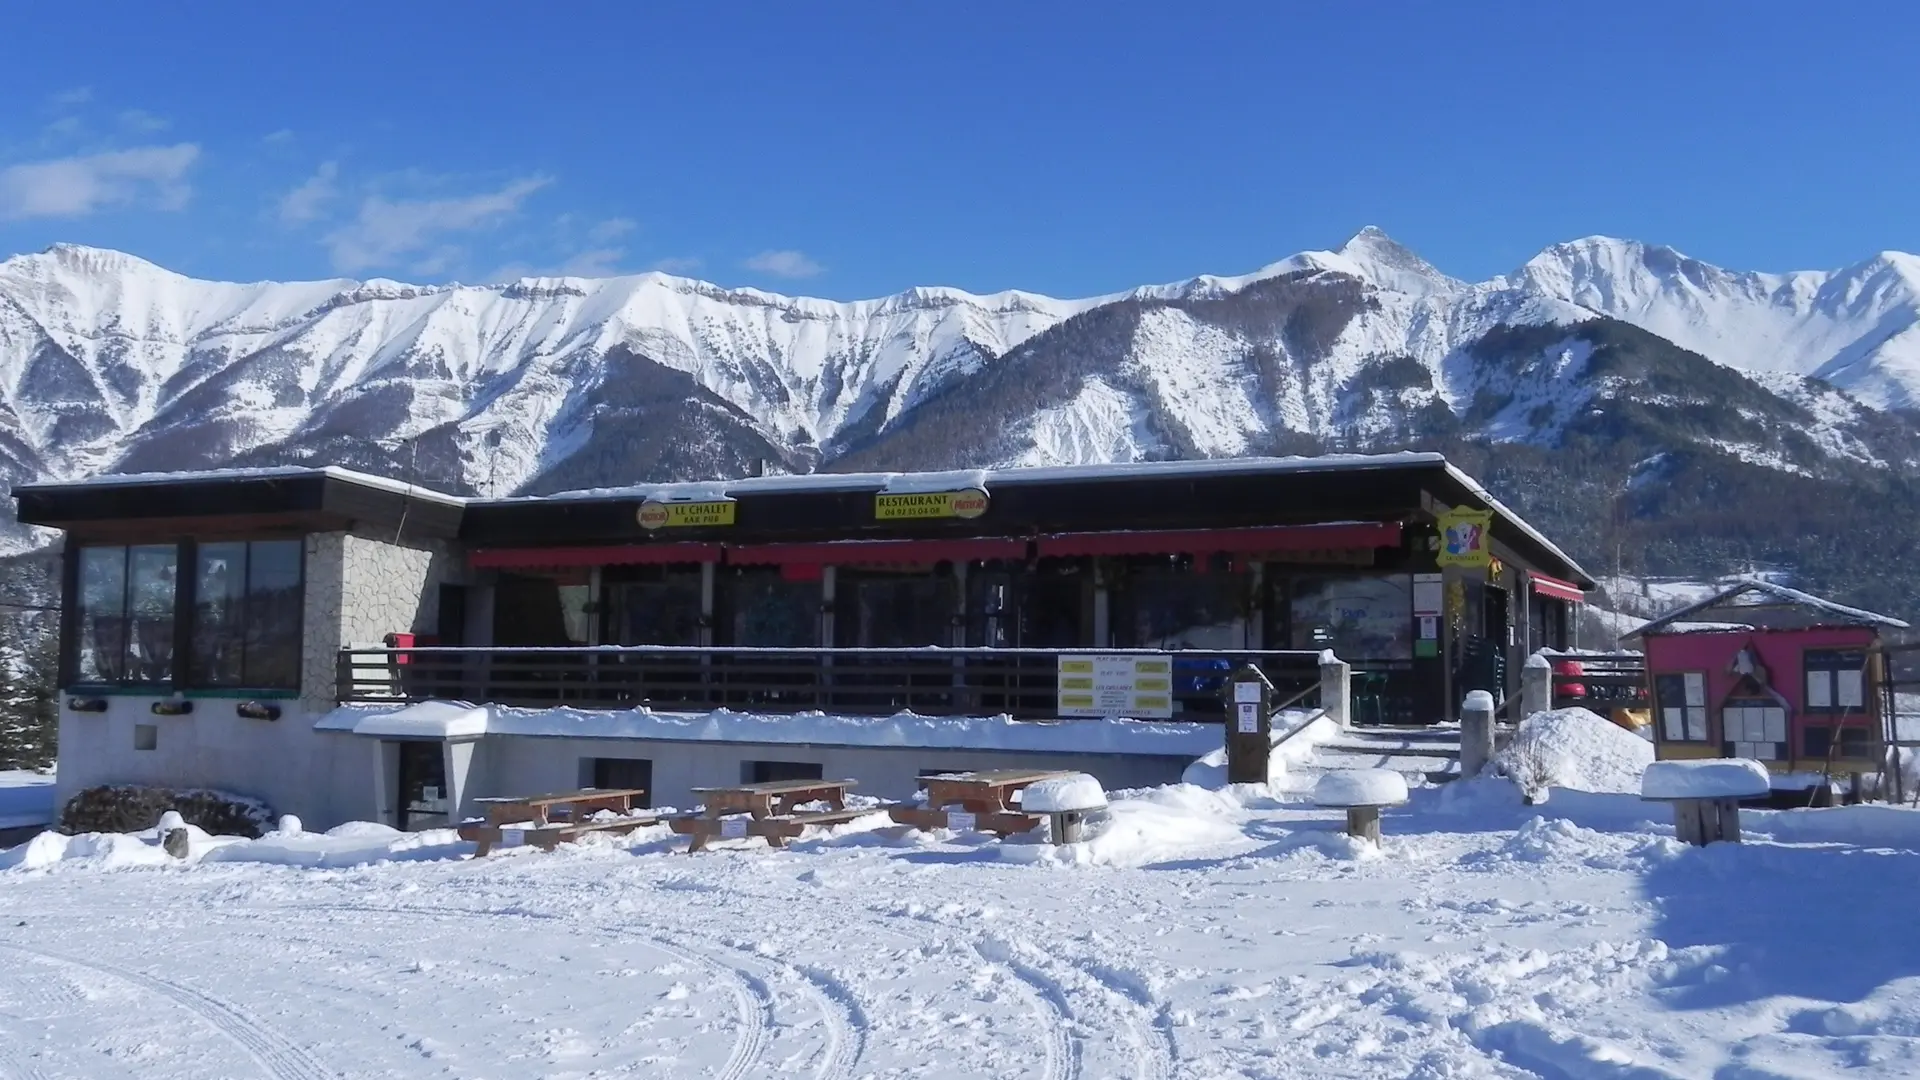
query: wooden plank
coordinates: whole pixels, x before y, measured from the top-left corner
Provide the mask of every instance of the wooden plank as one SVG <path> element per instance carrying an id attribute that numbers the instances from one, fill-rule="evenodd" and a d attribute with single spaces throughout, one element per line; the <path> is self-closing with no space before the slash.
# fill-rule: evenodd
<path id="1" fill-rule="evenodd" d="M 1031 831 L 1039 825 L 1042 819 L 1040 815 L 991 810 L 979 812 L 969 810 L 955 811 L 934 807 L 900 806 L 888 809 L 888 813 L 896 823 L 910 825 L 925 830 L 953 828 L 959 831 L 975 830 L 992 833 L 1003 839 L 1007 836 Z"/>

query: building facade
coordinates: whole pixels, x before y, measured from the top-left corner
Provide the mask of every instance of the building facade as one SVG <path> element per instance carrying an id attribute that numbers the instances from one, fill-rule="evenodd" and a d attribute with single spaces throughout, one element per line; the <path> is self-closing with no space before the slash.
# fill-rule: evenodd
<path id="1" fill-rule="evenodd" d="M 910 474 L 823 474 L 660 485 L 499 500 L 471 500 L 331 468 L 128 477 L 16 488 L 20 520 L 65 532 L 60 797 L 104 781 L 211 787 L 257 796 L 318 823 L 367 818 L 417 826 L 459 815 L 472 797 L 643 776 L 658 802 L 683 803 L 689 786 L 799 770 L 864 770 L 890 795 L 927 769 L 1058 762 L 1075 753 L 1119 784 L 1176 779 L 1202 725 L 1219 722 L 1222 671 L 1238 663 L 1309 669 L 1324 650 L 1353 665 L 1356 723 L 1434 723 L 1468 689 L 1510 690 L 1525 651 L 1563 647 L 1588 578 L 1564 553 L 1438 455 L 1401 454 Z M 744 733 L 709 739 L 705 727 L 635 730 L 635 717 L 944 715 L 950 722 L 1105 720 L 1063 689 L 1067 654 L 1159 657 L 1166 685 L 1132 703 L 1160 734 L 1102 748 L 1090 727 L 1079 744 L 1023 744 L 826 724 L 803 743 Z M 488 706 L 490 719 L 443 724 L 408 706 L 433 699 Z"/>

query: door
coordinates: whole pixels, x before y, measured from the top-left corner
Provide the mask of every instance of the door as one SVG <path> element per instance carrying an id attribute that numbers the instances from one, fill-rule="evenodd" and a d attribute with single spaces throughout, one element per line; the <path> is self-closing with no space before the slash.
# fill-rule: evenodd
<path id="1" fill-rule="evenodd" d="M 400 813 L 399 828 L 404 831 L 451 827 L 451 807 L 446 782 L 444 747 L 439 741 L 403 741 L 398 744 L 399 755 L 398 782 Z"/>

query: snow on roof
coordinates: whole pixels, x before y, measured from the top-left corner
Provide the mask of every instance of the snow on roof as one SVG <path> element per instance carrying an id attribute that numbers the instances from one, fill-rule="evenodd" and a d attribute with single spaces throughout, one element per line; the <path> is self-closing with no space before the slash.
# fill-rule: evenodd
<path id="1" fill-rule="evenodd" d="M 1691 620 L 1688 616 L 1724 604 L 1736 607 L 1758 607 L 1773 602 L 1806 607 L 1854 624 L 1875 624 L 1896 629 L 1907 629 L 1909 624 L 1897 618 L 1841 604 L 1797 590 L 1774 581 L 1756 578 L 1740 582 L 1709 597 L 1653 620 L 1621 637 L 1622 642 L 1653 632 L 1700 632 L 1707 629 L 1752 629 L 1744 624 Z M 1765 598 L 1737 604 L 1738 598 L 1758 595 Z"/>
<path id="2" fill-rule="evenodd" d="M 906 712 L 886 717 L 839 716 L 817 713 L 770 715 L 719 710 L 709 713 L 672 713 L 649 710 L 530 709 L 431 702 L 396 709 L 378 706 L 340 706 L 317 720 L 315 730 L 393 737 L 406 733 L 420 737 L 501 736 L 639 739 L 717 743 L 788 744 L 1196 757 L 1220 748 L 1224 734 L 1218 725 L 1097 719 L 1050 722 L 1017 721 L 1007 717 L 929 717 Z"/>
<path id="3" fill-rule="evenodd" d="M 1592 580 L 1590 575 L 1572 558 L 1516 513 L 1499 501 L 1477 481 L 1453 464 L 1441 458 L 1448 475 L 1464 486 L 1499 516 L 1508 520 L 1518 529 L 1572 569 L 1576 575 Z"/>
<path id="4" fill-rule="evenodd" d="M 104 474 L 80 480 L 17 485 L 12 489 L 15 493 L 90 488 L 104 489 L 166 484 L 255 480 L 292 479 L 322 476 L 366 487 L 394 492 L 418 499 L 452 505 L 464 505 L 469 500 L 415 484 L 335 466 L 308 467 L 285 466 L 279 467 L 115 474 Z"/>

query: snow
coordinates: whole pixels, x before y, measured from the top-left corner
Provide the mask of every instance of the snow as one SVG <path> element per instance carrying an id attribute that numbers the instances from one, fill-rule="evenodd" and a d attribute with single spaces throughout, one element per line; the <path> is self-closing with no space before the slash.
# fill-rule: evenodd
<path id="1" fill-rule="evenodd" d="M 1652 620 L 1634 632 L 1635 636 L 1666 629 L 1670 625 L 1684 625 L 1690 630 L 1713 626 L 1711 621 L 1703 622 L 1689 618 L 1694 612 L 1718 608 L 1788 604 L 1802 606 L 1849 623 L 1876 624 L 1897 629 L 1908 629 L 1908 624 L 1902 620 L 1842 604 L 1794 589 L 1776 580 L 1756 577 L 1738 582 Z"/>
<path id="2" fill-rule="evenodd" d="M 1398 805 L 1408 800 L 1408 786 L 1402 773 L 1386 769 L 1329 770 L 1318 779 L 1313 790 L 1313 800 L 1317 805 L 1332 807 L 1374 807 Z"/>
<path id="3" fill-rule="evenodd" d="M 1642 779 L 1641 792 L 1643 798 L 1660 800 L 1742 798 L 1767 795 L 1771 787 L 1771 776 L 1765 766 L 1751 759 L 1702 759 L 1690 760 L 1658 761 L 1648 765 Z"/>
<path id="4" fill-rule="evenodd" d="M 354 717 L 350 730 L 359 735 L 398 738 L 424 738 L 439 739 L 482 736 L 489 731 L 489 709 L 462 704 L 431 701 L 408 706 L 394 712 L 359 712 Z"/>
<path id="5" fill-rule="evenodd" d="M 1340 813 L 1253 790 L 1174 787 L 1111 793 L 1107 820 L 1077 845 L 879 826 L 821 832 L 775 852 L 756 842 L 688 857 L 665 829 L 477 859 L 449 832 L 403 834 L 364 822 L 321 837 L 193 838 L 186 860 L 167 860 L 155 835 L 46 837 L 1 855 L 0 1066 L 10 1075 L 157 1078 L 375 1076 L 911 1077 L 1423 1078 L 1912 1077 L 1920 1057 L 1920 941 L 1882 928 L 1904 926 L 1920 861 L 1920 811 L 1881 806 L 1742 813 L 1746 843 L 1698 849 L 1676 843 L 1663 810 L 1632 795 L 1560 791 L 1549 806 L 1526 807 L 1508 782 L 1487 778 L 1416 790 L 1389 818 L 1379 849 L 1343 837 Z"/>
<path id="6" fill-rule="evenodd" d="M 989 487 L 990 471 L 979 469 L 894 474 L 888 477 L 881 490 L 888 494 L 906 494 L 939 493 L 976 489 L 984 490 Z"/>
<path id="7" fill-rule="evenodd" d="M 1575 707 L 1532 714 L 1521 723 L 1510 742 L 1495 755 L 1494 765 L 1517 784 L 1529 801 L 1543 801 L 1552 788 L 1561 788 L 1592 792 L 1631 793 L 1639 791 L 1643 773 L 1655 758 L 1651 742 L 1584 708 Z"/>
<path id="8" fill-rule="evenodd" d="M 1064 775 L 1041 780 L 1024 788 L 1020 794 L 1020 806 L 1025 811 L 1033 813 L 1051 813 L 1094 810 L 1108 807 L 1107 797 L 1099 779 L 1084 773 L 1069 773 Z"/>
<path id="9" fill-rule="evenodd" d="M 1223 745 L 1222 729 L 1216 726 L 1126 719 L 1023 721 L 1005 717 L 928 717 L 906 712 L 884 717 L 831 715 L 817 712 L 762 714 L 717 710 L 710 713 L 657 712 L 650 709 L 602 710 L 563 708 L 536 709 L 429 702 L 393 710 L 364 705 L 342 706 L 318 718 L 314 729 L 387 737 L 431 737 L 491 735 L 674 740 L 678 741 L 1072 752 L 1197 757 Z"/>
<path id="10" fill-rule="evenodd" d="M 1492 713 L 1496 707 L 1492 694 L 1485 690 L 1472 690 L 1467 693 L 1463 701 L 1462 709 L 1466 712 L 1475 712 Z"/>
<path id="11" fill-rule="evenodd" d="M 20 770 L 0 771 L 0 829 L 16 829 L 48 824 L 55 820 L 55 777 L 51 774 Z"/>

